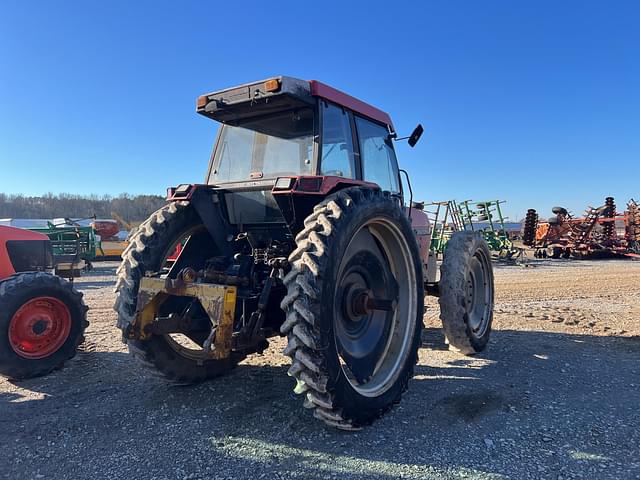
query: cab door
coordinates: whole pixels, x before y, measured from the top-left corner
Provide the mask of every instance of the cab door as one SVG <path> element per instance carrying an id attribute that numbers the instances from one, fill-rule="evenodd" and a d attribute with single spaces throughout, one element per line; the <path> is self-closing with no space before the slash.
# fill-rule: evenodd
<path id="1" fill-rule="evenodd" d="M 357 171 L 356 152 L 351 121 L 351 111 L 321 99 L 320 104 L 322 123 L 322 139 L 319 157 L 319 175 L 335 176 L 354 179 L 358 178 Z"/>
<path id="2" fill-rule="evenodd" d="M 387 191 L 402 200 L 402 192 L 396 155 L 393 146 L 387 127 L 354 114 L 355 125 L 358 139 L 358 148 L 363 180 L 378 184 L 382 190 Z"/>

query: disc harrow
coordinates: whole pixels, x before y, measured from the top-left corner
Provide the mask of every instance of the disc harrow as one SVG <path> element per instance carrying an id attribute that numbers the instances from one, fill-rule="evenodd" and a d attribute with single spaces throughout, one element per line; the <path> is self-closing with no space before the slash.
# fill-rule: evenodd
<path id="1" fill-rule="evenodd" d="M 611 219 L 610 221 L 606 221 L 606 223 L 603 223 L 602 231 L 602 235 L 604 239 L 609 240 L 614 240 L 616 235 L 615 225 L 616 207 L 615 202 L 613 197 L 607 197 L 605 200 L 605 206 L 606 208 L 603 213 L 603 219 Z"/>
<path id="2" fill-rule="evenodd" d="M 596 208 L 589 206 L 582 217 L 574 218 L 566 208 L 554 207 L 551 211 L 555 214 L 545 222 L 539 221 L 537 212 L 533 209 L 528 209 L 523 228 L 523 244 L 534 249 L 534 257 L 539 258 L 568 258 L 572 256 L 576 258 L 621 256 L 638 257 L 640 253 L 640 209 L 636 201 L 632 199 L 627 203 L 627 211 L 623 214 L 618 214 L 614 197 L 606 197 L 604 205 Z M 621 232 L 621 225 L 624 225 L 624 236 Z"/>

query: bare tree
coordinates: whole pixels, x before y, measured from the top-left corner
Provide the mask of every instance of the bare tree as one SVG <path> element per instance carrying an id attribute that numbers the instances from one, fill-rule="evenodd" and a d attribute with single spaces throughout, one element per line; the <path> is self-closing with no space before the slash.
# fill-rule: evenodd
<path id="1" fill-rule="evenodd" d="M 0 218 L 44 218 L 48 219 L 61 217 L 70 218 L 86 218 L 95 216 L 99 218 L 111 218 L 114 211 L 127 222 L 139 222 L 145 219 L 154 211 L 164 205 L 166 199 L 157 195 L 138 195 L 134 196 L 124 193 L 115 197 L 93 194 L 86 196 L 63 193 L 59 194 L 47 193 L 41 196 L 26 196 L 19 194 L 8 194 L 0 193 Z"/>

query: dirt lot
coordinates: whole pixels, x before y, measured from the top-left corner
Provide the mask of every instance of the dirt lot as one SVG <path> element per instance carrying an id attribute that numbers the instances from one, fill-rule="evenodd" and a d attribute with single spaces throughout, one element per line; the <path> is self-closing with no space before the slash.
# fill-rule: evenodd
<path id="1" fill-rule="evenodd" d="M 63 370 L 41 379 L 13 383 L 0 379 L 0 478 L 272 479 L 325 478 L 347 479 L 532 478 L 640 478 L 640 261 L 553 261 L 533 261 L 530 268 L 496 267 L 497 306 L 490 350 L 472 359 L 447 351 L 437 322 L 437 310 L 429 309 L 417 374 L 401 404 L 371 427 L 353 434 L 327 429 L 302 409 L 301 401 L 292 394 L 293 381 L 286 375 L 287 359 L 280 354 L 284 342 L 276 340 L 265 355 L 252 357 L 223 379 L 192 387 L 170 387 L 135 364 L 120 341 L 112 306 L 115 263 L 103 263 L 77 283 L 91 309 L 87 340 L 81 352 Z"/>

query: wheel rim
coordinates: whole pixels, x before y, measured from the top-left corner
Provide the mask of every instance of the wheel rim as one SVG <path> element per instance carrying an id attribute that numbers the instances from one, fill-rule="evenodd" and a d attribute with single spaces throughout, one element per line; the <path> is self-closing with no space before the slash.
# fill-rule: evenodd
<path id="1" fill-rule="evenodd" d="M 9 325 L 9 343 L 15 353 L 22 357 L 30 359 L 39 359 L 47 357 L 57 351 L 66 341 L 70 332 L 72 323 L 70 311 L 65 303 L 57 298 L 49 297 L 36 297 L 23 304 L 14 314 Z"/>
<path id="2" fill-rule="evenodd" d="M 362 395 L 370 397 L 380 396 L 394 384 L 404 365 L 410 350 L 416 321 L 417 287 L 416 273 L 410 249 L 405 237 L 393 221 L 386 218 L 374 218 L 362 225 L 349 242 L 339 266 L 333 304 L 334 337 L 343 373 L 353 388 Z"/>
<path id="3" fill-rule="evenodd" d="M 491 286 L 490 284 L 491 280 L 489 262 L 490 261 L 481 250 L 477 250 L 470 261 L 469 268 L 469 274 L 467 280 L 467 302 L 468 324 L 471 329 L 473 334 L 477 337 L 482 337 L 485 333 L 488 327 L 492 307 Z"/>
<path id="4" fill-rule="evenodd" d="M 169 333 L 162 336 L 174 352 L 183 357 L 196 361 L 201 361 L 209 358 L 209 356 L 204 350 L 201 343 L 187 335 L 183 333 Z M 167 278 L 170 270 L 175 260 L 170 257 L 173 257 L 179 244 L 185 244 L 193 236 L 201 233 L 205 231 L 204 225 L 197 225 L 189 228 L 178 235 L 165 249 L 160 257 L 160 264 L 159 268 L 161 278 Z M 192 302 L 199 304 L 199 301 L 184 296 L 182 299 L 184 309 Z M 163 310 L 161 305 L 160 309 L 159 313 Z"/>

